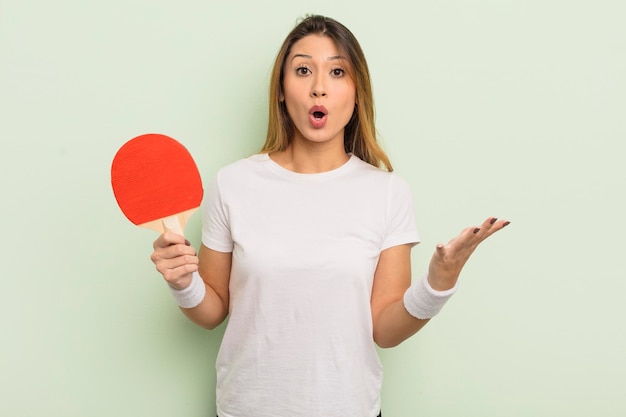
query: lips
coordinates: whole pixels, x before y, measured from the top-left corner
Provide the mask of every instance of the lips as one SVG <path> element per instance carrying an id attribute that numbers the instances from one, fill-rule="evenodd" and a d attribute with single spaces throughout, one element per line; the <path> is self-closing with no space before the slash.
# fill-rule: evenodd
<path id="1" fill-rule="evenodd" d="M 324 106 L 313 106 L 309 111 L 309 120 L 312 127 L 318 129 L 323 128 L 326 124 L 328 112 Z"/>

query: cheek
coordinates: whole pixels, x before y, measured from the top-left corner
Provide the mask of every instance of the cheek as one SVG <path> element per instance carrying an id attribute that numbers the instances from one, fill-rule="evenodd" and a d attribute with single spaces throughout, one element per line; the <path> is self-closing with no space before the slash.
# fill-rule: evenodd
<path id="1" fill-rule="evenodd" d="M 289 119 L 292 123 L 295 123 L 302 118 L 303 111 L 300 110 L 301 106 L 294 98 L 292 93 L 291 95 L 287 92 L 285 92 L 285 99 L 283 104 L 285 107 L 287 115 Z"/>
<path id="2" fill-rule="evenodd" d="M 341 88 L 341 95 L 345 98 L 345 102 L 348 103 L 355 104 L 356 102 L 356 90 L 354 85 L 353 82 L 346 82 Z"/>
<path id="3" fill-rule="evenodd" d="M 287 79 L 285 79 L 283 85 L 283 90 L 284 98 L 286 103 L 294 103 L 299 100 L 301 100 L 301 98 L 306 92 L 301 83 L 294 82 Z"/>
<path id="4" fill-rule="evenodd" d="M 345 108 L 346 106 L 346 111 L 349 111 L 351 115 L 353 113 L 354 107 L 356 103 L 356 93 L 354 89 L 354 87 L 348 87 L 343 91 L 344 103 Z"/>

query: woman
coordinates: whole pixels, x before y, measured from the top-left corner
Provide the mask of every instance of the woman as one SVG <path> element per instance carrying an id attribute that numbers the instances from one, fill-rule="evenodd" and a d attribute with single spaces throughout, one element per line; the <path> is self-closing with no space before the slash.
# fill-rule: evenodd
<path id="1" fill-rule="evenodd" d="M 372 92 L 367 65 L 362 50 L 351 32 L 337 21 L 320 16 L 308 16 L 288 35 L 277 57 L 271 81 L 269 123 L 266 142 L 260 153 L 222 168 L 210 184 L 204 203 L 202 243 L 197 257 L 184 237 L 167 231 L 155 241 L 152 259 L 169 285 L 184 314 L 199 325 L 212 330 L 230 316 L 217 361 L 217 411 L 220 417 L 279 416 L 374 417 L 379 415 L 382 370 L 374 345 L 391 348 L 420 330 L 454 292 L 461 269 L 479 243 L 509 223 L 489 217 L 481 226 L 468 228 L 446 245 L 438 244 L 425 276 L 411 285 L 410 249 L 419 242 L 409 185 L 393 173 L 390 162 L 376 140 Z"/>

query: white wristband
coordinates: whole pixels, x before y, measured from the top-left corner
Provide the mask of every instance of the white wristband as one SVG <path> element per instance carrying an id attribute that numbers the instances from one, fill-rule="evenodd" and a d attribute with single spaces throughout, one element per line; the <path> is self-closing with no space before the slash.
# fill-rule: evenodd
<path id="1" fill-rule="evenodd" d="M 169 286 L 171 292 L 175 300 L 181 308 L 192 308 L 198 306 L 204 299 L 206 290 L 204 282 L 198 272 L 193 272 L 191 284 L 188 287 L 181 290 L 174 289 L 173 287 Z"/>
<path id="2" fill-rule="evenodd" d="M 433 289 L 428 282 L 428 276 L 424 275 L 422 278 L 412 284 L 407 290 L 404 295 L 404 305 L 409 314 L 419 319 L 429 319 L 437 315 L 448 300 L 456 291 L 457 285 L 445 291 L 438 291 Z"/>

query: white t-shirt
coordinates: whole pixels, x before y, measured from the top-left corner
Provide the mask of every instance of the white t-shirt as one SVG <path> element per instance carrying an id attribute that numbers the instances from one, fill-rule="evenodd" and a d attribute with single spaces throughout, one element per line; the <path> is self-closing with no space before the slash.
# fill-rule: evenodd
<path id="1" fill-rule="evenodd" d="M 375 417 L 379 414 L 382 370 L 373 339 L 370 300 L 374 274 L 381 250 L 402 244 L 419 242 L 409 185 L 395 174 L 378 169 L 354 156 L 338 169 L 318 174 L 301 174 L 290 171 L 277 164 L 266 154 L 258 154 L 229 165 L 219 171 L 209 187 L 203 205 L 203 245 L 217 251 L 232 252 L 229 320 L 217 359 L 217 412 L 220 417 Z"/>

